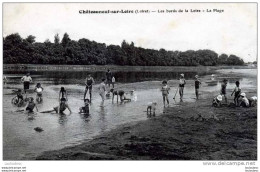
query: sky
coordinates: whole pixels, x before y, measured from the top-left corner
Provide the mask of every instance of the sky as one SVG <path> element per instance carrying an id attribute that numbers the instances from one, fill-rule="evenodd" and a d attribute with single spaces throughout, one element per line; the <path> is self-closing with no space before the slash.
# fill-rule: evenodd
<path id="1" fill-rule="evenodd" d="M 162 48 L 173 51 L 177 50 L 180 51 L 206 49 L 212 50 L 219 54 L 224 53 L 228 55 L 233 54 L 239 56 L 246 62 L 255 61 L 257 57 L 257 3 L 4 3 L 3 8 L 3 37 L 15 33 L 19 33 L 24 39 L 29 35 L 35 36 L 37 42 L 43 42 L 48 38 L 52 43 L 54 40 L 54 35 L 58 33 L 61 39 L 66 31 L 72 40 L 77 40 L 84 38 L 98 42 L 108 44 L 121 45 L 122 41 L 132 42 L 138 47 L 149 48 L 158 50 Z M 79 10 L 111 10 L 133 10 L 135 13 L 99 14 L 80 14 Z M 170 13 L 165 10 L 183 10 L 183 12 L 178 12 Z M 149 13 L 141 13 L 141 10 L 149 10 Z"/>

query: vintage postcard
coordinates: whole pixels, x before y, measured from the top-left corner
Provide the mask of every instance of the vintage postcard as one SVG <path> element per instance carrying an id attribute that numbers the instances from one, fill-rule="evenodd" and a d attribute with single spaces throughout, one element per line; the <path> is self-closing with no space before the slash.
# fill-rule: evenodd
<path id="1" fill-rule="evenodd" d="M 47 164 L 50 160 L 63 160 L 65 171 L 71 161 L 92 163 L 89 160 L 124 160 L 131 161 L 153 160 L 169 160 L 172 164 L 196 162 L 201 165 L 202 171 L 217 167 L 222 170 L 230 169 L 243 171 L 258 170 L 257 161 L 257 72 L 258 66 L 257 3 L 109 3 L 12 3 L 4 2 L 2 6 L 2 68 L 2 171 L 18 170 L 31 172 L 36 167 L 31 167 L 26 162 Z M 40 170 L 51 171 L 54 167 L 45 165 Z M 191 167 L 182 166 L 181 171 L 191 171 Z"/>

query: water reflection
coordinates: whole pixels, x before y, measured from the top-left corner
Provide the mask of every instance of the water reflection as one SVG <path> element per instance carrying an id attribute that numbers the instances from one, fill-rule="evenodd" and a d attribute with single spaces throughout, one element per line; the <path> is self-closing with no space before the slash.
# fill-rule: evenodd
<path id="1" fill-rule="evenodd" d="M 162 78 L 167 80 L 178 79 L 180 74 L 183 73 L 185 74 L 185 79 L 193 79 L 196 74 L 201 75 L 199 76 L 205 75 L 208 73 L 206 72 L 189 72 L 185 71 L 173 72 L 169 72 L 155 71 L 153 72 L 130 71 L 126 72 L 113 72 L 114 77 L 115 75 L 116 82 L 124 83 L 128 83 L 145 81 L 158 80 L 162 80 Z M 56 85 L 63 84 L 70 84 L 74 83 L 81 84 L 83 85 L 86 77 L 87 72 L 85 71 L 54 71 L 56 72 L 50 71 L 32 71 L 31 74 L 34 81 L 35 82 L 47 83 Z M 101 82 L 101 79 L 106 77 L 106 76 L 105 72 L 101 72 L 99 71 L 93 72 L 89 71 L 96 82 Z M 20 80 L 21 76 L 17 76 L 9 79 L 8 78 L 8 83 L 13 83 L 20 82 Z M 13 71 L 4 72 L 4 74 L 8 76 L 8 74 L 17 74 L 17 72 Z M 22 72 L 21 74 L 18 75 L 22 75 Z"/>
<path id="2" fill-rule="evenodd" d="M 62 125 L 63 125 L 67 123 L 68 119 L 66 114 L 59 114 L 58 123 Z"/>

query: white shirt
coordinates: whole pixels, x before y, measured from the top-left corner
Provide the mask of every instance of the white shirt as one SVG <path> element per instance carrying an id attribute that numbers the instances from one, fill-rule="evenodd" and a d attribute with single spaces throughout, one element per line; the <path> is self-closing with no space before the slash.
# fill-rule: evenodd
<path id="1" fill-rule="evenodd" d="M 249 106 L 249 100 L 245 97 L 242 98 L 242 102 L 243 102 L 247 105 L 245 106 Z"/>
<path id="2" fill-rule="evenodd" d="M 32 78 L 29 76 L 24 76 L 21 78 L 22 82 L 32 82 Z"/>

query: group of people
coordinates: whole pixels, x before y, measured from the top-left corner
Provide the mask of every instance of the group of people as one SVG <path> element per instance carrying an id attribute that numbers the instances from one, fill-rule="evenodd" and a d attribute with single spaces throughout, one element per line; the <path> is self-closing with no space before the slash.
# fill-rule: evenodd
<path id="1" fill-rule="evenodd" d="M 98 91 L 100 96 L 102 100 L 101 105 L 102 106 L 104 102 L 106 97 L 110 96 L 110 92 L 112 95 L 112 101 L 114 101 L 114 96 L 117 96 L 117 103 L 119 96 L 121 102 L 127 101 L 131 101 L 131 99 L 126 97 L 126 92 L 123 90 L 116 90 L 114 87 L 115 82 L 115 78 L 112 74 L 109 68 L 106 74 L 106 78 L 102 79 L 102 82 L 98 86 Z M 26 98 L 23 97 L 21 89 L 18 89 L 17 94 L 13 102 L 19 106 L 20 106 L 25 102 L 27 102 L 24 111 L 29 112 L 33 112 L 34 108 L 38 111 L 36 104 L 33 97 L 27 98 L 27 91 L 30 87 L 30 83 L 32 83 L 32 79 L 29 72 L 21 78 L 21 83 L 22 81 L 24 87 L 24 91 Z M 257 97 L 255 96 L 247 98 L 245 93 L 241 91 L 239 80 L 235 82 L 236 86 L 231 94 L 232 97 L 234 93 L 234 102 L 235 106 L 247 107 L 251 106 L 255 106 L 257 101 Z M 84 106 L 79 108 L 79 113 L 89 114 L 89 107 L 91 103 L 92 99 L 92 88 L 95 82 L 93 78 L 89 72 L 85 80 L 84 104 Z M 71 112 L 71 109 L 68 104 L 68 99 L 67 92 L 64 87 L 61 87 L 59 94 L 59 105 L 53 108 L 52 110 L 44 111 L 41 113 L 47 113 L 51 112 L 62 113 L 67 109 Z M 227 88 L 227 79 L 224 79 L 221 85 L 221 89 L 220 94 L 213 99 L 212 106 L 219 107 L 223 105 L 223 96 L 227 105 L 226 86 Z M 166 80 L 163 80 L 161 90 L 162 94 L 164 107 L 166 107 L 166 102 L 169 107 L 169 99 L 168 97 L 170 89 Z M 179 89 L 180 101 L 183 101 L 184 88 L 186 84 L 185 78 L 183 73 L 180 75 L 178 88 L 173 99 L 174 99 Z M 36 100 L 38 103 L 42 103 L 42 93 L 44 89 L 41 85 L 41 83 L 37 83 L 35 87 L 34 92 L 36 92 Z M 195 75 L 195 79 L 194 82 L 196 99 L 199 99 L 199 88 L 201 83 L 198 75 Z M 5 84 L 8 78 L 4 77 L 4 82 Z M 89 94 L 89 98 L 86 98 L 88 92 Z M 107 89 L 107 84 L 108 86 L 109 89 Z M 110 89 L 110 84 L 112 86 Z"/>
<path id="2" fill-rule="evenodd" d="M 164 107 L 166 107 L 166 103 L 167 101 L 167 106 L 169 106 L 169 100 L 168 96 L 170 88 L 167 84 L 167 82 L 165 79 L 162 83 L 161 91 L 162 93 Z M 180 101 L 183 101 L 184 89 L 184 88 L 186 84 L 185 77 L 184 79 L 184 74 L 182 74 L 184 73 L 180 74 L 179 83 L 179 85 L 176 91 L 175 95 L 173 99 L 175 99 L 175 97 L 177 93 L 177 92 L 179 89 Z M 201 83 L 199 79 L 199 76 L 197 75 L 195 75 L 195 89 L 196 99 L 199 99 L 199 88 Z"/>
<path id="3" fill-rule="evenodd" d="M 232 97 L 234 94 L 234 105 L 237 107 L 249 107 L 256 106 L 257 101 L 257 97 L 255 96 L 248 98 L 246 97 L 246 93 L 242 92 L 241 88 L 240 87 L 240 83 L 241 82 L 237 81 L 235 83 L 236 86 L 231 94 Z M 213 99 L 212 106 L 219 107 L 221 107 L 223 103 L 222 102 L 224 96 L 225 102 L 225 104 L 228 104 L 227 99 L 227 93 L 226 89 L 228 81 L 229 80 L 225 79 L 222 82 L 221 87 L 220 94 Z"/>
<path id="4" fill-rule="evenodd" d="M 32 97 L 27 98 L 27 91 L 30 87 L 30 83 L 32 83 L 32 79 L 29 72 L 26 75 L 21 78 L 21 82 L 23 83 L 24 91 L 26 98 L 24 98 L 21 88 L 17 90 L 16 95 L 13 99 L 12 102 L 13 103 L 19 107 L 23 105 L 25 101 L 27 103 L 24 110 L 18 110 L 27 112 L 32 113 L 35 108 L 38 112 L 38 109 L 36 103 L 34 102 L 34 98 Z M 111 91 L 114 100 L 114 95 L 120 96 L 120 100 L 122 101 L 126 100 L 124 91 L 121 90 L 117 91 L 114 90 L 115 78 L 112 74 L 109 68 L 106 74 L 106 79 L 102 79 L 102 83 L 98 86 L 99 94 L 102 98 L 102 102 L 104 102 L 107 88 L 106 90 L 107 84 L 109 88 L 109 94 Z M 85 114 L 89 114 L 89 104 L 91 103 L 92 97 L 92 88 L 94 83 L 95 83 L 93 78 L 90 73 L 88 73 L 85 82 L 84 102 L 84 106 L 79 108 L 79 113 Z M 67 108 L 71 114 L 71 109 L 68 104 L 68 99 L 67 92 L 64 87 L 61 87 L 60 91 L 59 92 L 59 105 L 55 107 L 51 110 L 49 110 L 41 112 L 42 113 L 51 113 L 49 112 L 63 113 Z M 41 103 L 43 99 L 42 98 L 43 86 L 42 88 L 41 83 L 37 83 L 35 87 L 34 92 L 36 92 L 36 102 Z M 4 76 L 4 84 L 6 84 L 7 80 L 7 76 Z M 89 98 L 85 98 L 87 97 L 87 93 L 89 93 Z M 110 90 L 110 86 L 111 84 L 112 88 Z"/>

